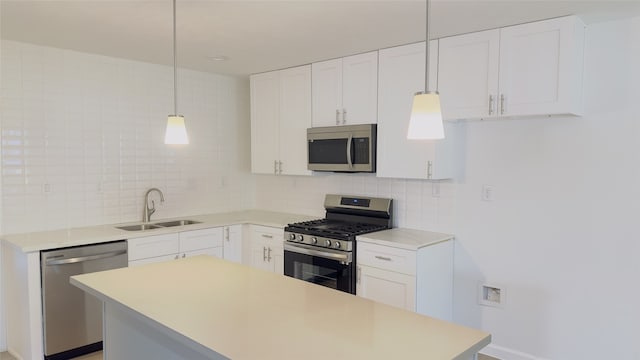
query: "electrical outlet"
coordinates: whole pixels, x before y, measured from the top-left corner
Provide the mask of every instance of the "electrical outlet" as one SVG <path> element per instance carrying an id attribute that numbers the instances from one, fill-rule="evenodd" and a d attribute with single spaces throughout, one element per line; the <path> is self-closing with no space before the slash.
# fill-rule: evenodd
<path id="1" fill-rule="evenodd" d="M 482 195 L 481 197 L 483 201 L 493 201 L 494 199 L 494 186 L 492 185 L 486 185 L 486 184 L 482 186 Z"/>
<path id="2" fill-rule="evenodd" d="M 478 301 L 480 305 L 502 308 L 504 305 L 506 294 L 504 287 L 493 284 L 487 284 L 481 283 L 478 288 L 479 296 Z"/>

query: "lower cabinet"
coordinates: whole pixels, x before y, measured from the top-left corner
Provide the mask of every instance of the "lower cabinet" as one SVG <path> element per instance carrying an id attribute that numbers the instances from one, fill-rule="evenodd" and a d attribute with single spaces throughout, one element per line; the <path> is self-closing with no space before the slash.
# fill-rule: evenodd
<path id="1" fill-rule="evenodd" d="M 224 259 L 230 261 L 239 263 L 243 263 L 242 252 L 242 225 L 238 225 L 224 226 L 224 238 L 223 247 Z"/>
<path id="2" fill-rule="evenodd" d="M 284 237 L 284 230 L 281 228 L 276 228 L 254 225 L 250 225 L 251 260 L 250 265 L 255 268 L 262 269 L 280 274 L 284 274 L 284 251 L 283 247 Z"/>
<path id="3" fill-rule="evenodd" d="M 223 256 L 223 228 L 214 228 L 188 231 L 177 233 L 151 236 L 131 239 L 128 240 L 128 246 L 129 266 L 134 266 L 176 259 L 205 254 L 222 258 Z"/>
<path id="4" fill-rule="evenodd" d="M 452 320 L 453 284 L 453 241 L 449 240 L 420 248 L 416 250 L 410 250 L 370 243 L 358 242 L 357 247 L 357 275 L 356 294 L 372 300 L 445 320 Z"/>

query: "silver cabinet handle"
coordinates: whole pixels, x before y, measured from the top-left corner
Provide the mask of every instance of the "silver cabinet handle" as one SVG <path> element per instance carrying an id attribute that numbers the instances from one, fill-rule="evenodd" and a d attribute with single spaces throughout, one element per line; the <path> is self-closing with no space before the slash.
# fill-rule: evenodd
<path id="1" fill-rule="evenodd" d="M 271 262 L 272 257 L 271 256 L 271 252 L 272 250 L 269 246 L 268 251 L 267 259 L 269 263 L 270 262 Z"/>
<path id="2" fill-rule="evenodd" d="M 489 95 L 489 107 L 488 114 L 491 115 L 493 114 L 493 101 L 494 103 L 493 95 Z"/>
<path id="3" fill-rule="evenodd" d="M 375 256 L 376 259 L 387 261 L 392 261 L 392 259 L 388 257 L 379 256 Z"/>
<path id="4" fill-rule="evenodd" d="M 230 241 L 230 228 L 228 227 L 225 228 L 225 234 L 226 232 L 225 237 L 227 242 Z"/>
<path id="5" fill-rule="evenodd" d="M 504 114 L 505 110 L 505 98 L 504 94 L 501 94 L 500 97 L 500 113 L 503 114 Z"/>
<path id="6" fill-rule="evenodd" d="M 279 170 L 278 173 L 281 174 L 282 174 L 282 161 L 278 161 Z"/>
<path id="7" fill-rule="evenodd" d="M 358 266 L 357 269 L 357 276 L 356 283 L 360 283 L 361 275 L 361 267 Z"/>
<path id="8" fill-rule="evenodd" d="M 179 259 L 179 254 L 178 254 L 176 255 L 175 255 L 174 259 L 177 259 L 175 260 Z"/>
<path id="9" fill-rule="evenodd" d="M 347 143 L 346 150 L 347 156 L 347 160 L 349 167 L 350 168 L 354 167 L 353 166 L 351 155 L 351 149 L 353 138 L 353 134 L 350 134 Z"/>
<path id="10" fill-rule="evenodd" d="M 345 124 L 346 124 L 346 109 L 343 108 L 343 119 L 342 123 Z"/>
<path id="11" fill-rule="evenodd" d="M 427 179 L 431 179 L 432 177 L 432 170 L 433 166 L 432 161 L 428 161 L 427 164 Z"/>
<path id="12" fill-rule="evenodd" d="M 274 174 L 277 174 L 277 160 L 274 160 Z"/>
<path id="13" fill-rule="evenodd" d="M 273 237 L 273 235 L 267 234 L 261 234 L 261 236 L 265 238 L 269 238 L 272 239 Z"/>
<path id="14" fill-rule="evenodd" d="M 266 247 L 263 247 L 263 262 L 266 262 Z"/>
<path id="15" fill-rule="evenodd" d="M 128 252 L 125 250 L 116 251 L 99 254 L 79 257 L 71 258 L 67 259 L 53 260 L 47 260 L 46 263 L 47 266 L 52 265 L 58 265 L 78 263 L 95 260 L 98 260 L 117 256 L 122 255 Z"/>
<path id="16" fill-rule="evenodd" d="M 336 125 L 339 125 L 340 124 L 339 117 L 340 112 L 337 108 L 336 111 Z"/>
<path id="17" fill-rule="evenodd" d="M 186 258 L 186 254 L 182 254 L 182 258 Z"/>

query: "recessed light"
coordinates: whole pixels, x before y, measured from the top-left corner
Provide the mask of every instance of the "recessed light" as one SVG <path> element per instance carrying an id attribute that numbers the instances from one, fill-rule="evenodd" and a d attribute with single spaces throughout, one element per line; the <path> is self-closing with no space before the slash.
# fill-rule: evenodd
<path id="1" fill-rule="evenodd" d="M 207 59 L 213 61 L 225 61 L 230 59 L 226 56 L 222 55 L 215 55 L 213 56 L 207 56 Z"/>

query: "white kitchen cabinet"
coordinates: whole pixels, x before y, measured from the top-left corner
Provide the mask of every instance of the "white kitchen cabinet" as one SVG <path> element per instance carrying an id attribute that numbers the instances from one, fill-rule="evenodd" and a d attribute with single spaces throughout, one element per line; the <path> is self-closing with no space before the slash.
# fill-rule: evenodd
<path id="1" fill-rule="evenodd" d="M 425 42 L 396 47 L 380 50 L 379 59 L 379 80 L 377 164 L 377 177 L 420 179 L 446 179 L 454 177 L 454 145 L 458 136 L 458 125 L 445 122 L 445 140 L 407 140 L 407 134 L 414 93 L 424 90 L 425 50 Z M 438 41 L 433 39 L 430 43 L 430 89 L 435 91 L 437 80 L 437 65 Z"/>
<path id="2" fill-rule="evenodd" d="M 358 241 L 356 294 L 360 296 L 390 305 L 449 321 L 452 319 L 453 295 L 453 241 L 447 240 L 412 250 L 394 247 L 392 242 L 389 246 Z"/>
<path id="3" fill-rule="evenodd" d="M 128 246 L 128 254 L 129 266 L 137 266 L 150 263 L 165 261 L 203 254 L 219 257 L 223 257 L 223 228 L 211 228 L 206 229 L 187 231 L 177 233 L 135 238 L 127 240 Z"/>
<path id="4" fill-rule="evenodd" d="M 366 53 L 312 64 L 312 96 L 313 110 L 312 123 L 313 127 L 377 123 L 377 89 L 378 51 Z"/>
<path id="5" fill-rule="evenodd" d="M 224 259 L 227 260 L 239 263 L 242 263 L 242 247 L 243 249 L 242 240 L 242 225 L 233 225 L 229 226 L 224 226 Z"/>
<path id="6" fill-rule="evenodd" d="M 415 311 L 416 291 L 416 279 L 414 275 L 410 275 L 398 273 L 364 265 L 358 265 L 358 280 L 356 293 L 360 296 L 367 298 L 389 305 L 413 311 Z"/>
<path id="7" fill-rule="evenodd" d="M 307 168 L 307 152 L 306 129 L 311 126 L 311 69 L 310 65 L 253 75 L 250 77 L 251 95 L 251 156 L 252 172 L 260 174 L 293 175 L 311 175 Z"/>
<path id="8" fill-rule="evenodd" d="M 250 228 L 251 254 L 251 266 L 256 268 L 273 272 L 280 274 L 284 274 L 284 251 L 283 247 L 284 237 L 284 230 L 281 228 L 276 228 L 253 225 Z"/>
<path id="9" fill-rule="evenodd" d="M 584 36 L 584 24 L 575 16 L 564 17 L 440 39 L 438 78 L 444 119 L 473 119 L 524 116 L 569 114 L 578 115 L 582 113 L 582 87 Z"/>

